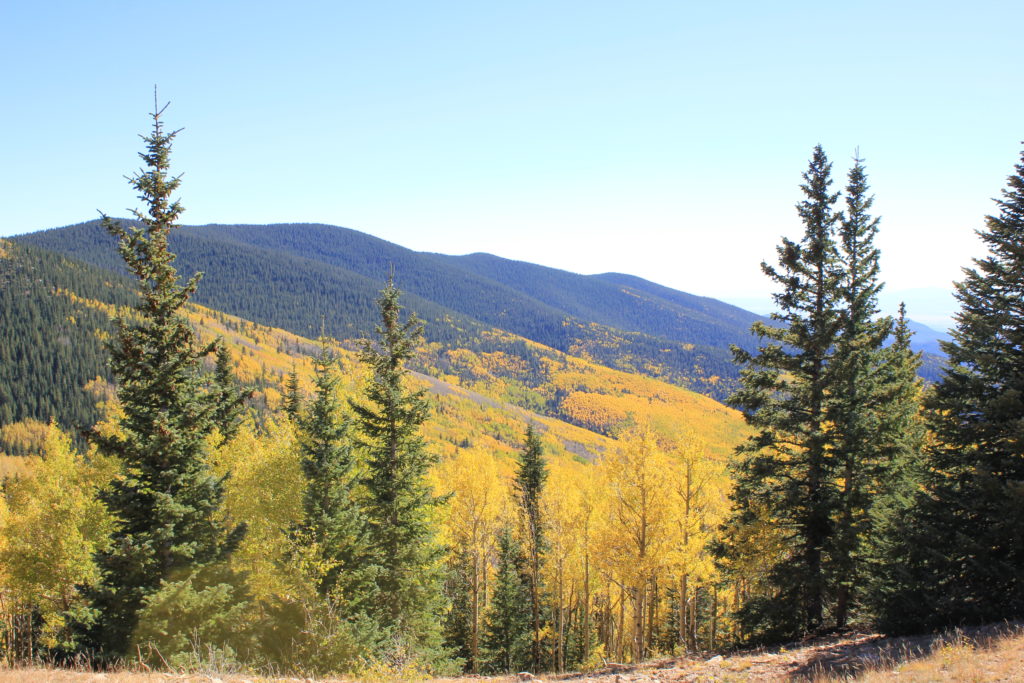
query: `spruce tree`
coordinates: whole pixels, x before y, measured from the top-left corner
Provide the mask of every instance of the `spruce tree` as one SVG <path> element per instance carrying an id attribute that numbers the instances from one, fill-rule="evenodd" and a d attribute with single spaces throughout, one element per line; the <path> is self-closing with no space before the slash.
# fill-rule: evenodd
<path id="1" fill-rule="evenodd" d="M 241 537 L 242 528 L 229 532 L 220 523 L 221 482 L 210 473 L 206 458 L 209 436 L 219 427 L 230 430 L 237 409 L 236 398 L 224 384 L 203 371 L 203 360 L 218 349 L 218 342 L 202 346 L 182 310 L 198 285 L 200 273 L 180 285 L 167 240 L 183 209 L 173 195 L 181 180 L 168 174 L 171 145 L 178 131 L 165 132 L 161 118 L 164 109 L 154 109 L 152 133 L 144 137 L 146 151 L 139 154 L 146 166 L 129 180 L 148 210 L 133 212 L 141 227 L 131 227 L 104 215 L 104 225 L 119 241 L 119 250 L 130 272 L 138 279 L 140 297 L 133 316 L 117 320 L 117 335 L 110 345 L 111 367 L 123 413 L 115 433 L 91 434 L 100 451 L 120 459 L 124 470 L 103 497 L 119 524 L 109 549 L 97 557 L 105 579 L 93 598 L 101 616 L 89 637 L 92 646 L 108 655 L 124 654 L 130 646 L 143 600 L 156 591 L 164 580 L 180 579 L 200 567 L 221 561 Z"/>
<path id="2" fill-rule="evenodd" d="M 511 529 L 505 528 L 499 536 L 497 572 L 494 581 L 493 595 L 486 618 L 482 645 L 486 671 L 494 673 L 509 673 L 521 670 L 531 660 L 531 614 L 523 608 L 530 598 L 527 568 L 523 566 L 524 554 Z"/>
<path id="3" fill-rule="evenodd" d="M 988 255 L 975 261 L 955 290 L 961 306 L 951 341 L 943 345 L 949 359 L 945 374 L 926 401 L 926 417 L 934 438 L 926 450 L 927 468 L 923 494 L 918 496 L 896 560 L 902 567 L 903 584 L 892 591 L 894 597 L 881 617 L 883 627 L 892 632 L 1024 617 L 1024 353 L 1024 152 L 997 204 L 1000 213 L 986 218 L 986 228 L 978 233 L 988 249 Z"/>
<path id="4" fill-rule="evenodd" d="M 213 378 L 213 396 L 215 407 L 213 414 L 213 419 L 223 441 L 228 441 L 236 435 L 241 423 L 240 417 L 243 410 L 244 401 L 249 397 L 248 393 L 240 390 L 233 374 L 233 363 L 230 353 L 222 340 L 218 340 L 215 349 L 215 368 Z"/>
<path id="5" fill-rule="evenodd" d="M 414 315 L 401 322 L 400 292 L 390 278 L 378 301 L 381 322 L 376 326 L 376 339 L 363 345 L 360 357 L 371 371 L 363 400 L 350 402 L 356 417 L 356 441 L 365 456 L 365 475 L 362 481 L 366 493 L 364 505 L 370 544 L 379 566 L 375 615 L 384 626 L 393 628 L 399 636 L 426 650 L 436 647 L 440 641 L 439 621 L 442 581 L 440 564 L 441 550 L 435 540 L 433 509 L 442 500 L 434 496 L 426 479 L 427 472 L 437 459 L 425 447 L 419 430 L 430 412 L 424 390 L 413 390 L 408 387 L 408 371 L 405 365 L 413 356 L 422 336 L 423 324 Z"/>
<path id="6" fill-rule="evenodd" d="M 297 373 L 294 362 L 287 378 L 284 389 L 284 409 L 289 418 L 294 421 L 298 419 L 302 406 L 302 401 Z"/>
<path id="7" fill-rule="evenodd" d="M 873 242 L 878 230 L 879 219 L 869 214 L 874 198 L 868 194 L 867 178 L 862 159 L 856 157 L 849 173 L 845 199 L 846 208 L 839 222 L 839 262 L 842 272 L 840 286 L 841 333 L 836 342 L 829 370 L 831 384 L 828 411 L 832 423 L 831 454 L 835 471 L 841 482 L 834 517 L 834 532 L 828 549 L 830 582 L 836 594 L 835 625 L 844 628 L 862 582 L 862 558 L 864 546 L 871 532 L 870 513 L 871 503 L 886 465 L 885 456 L 879 442 L 882 422 L 889 409 L 887 398 L 889 391 L 882 370 L 886 360 L 883 346 L 892 326 L 889 318 L 876 319 L 878 314 L 877 296 L 882 287 L 879 281 L 879 251 Z"/>
<path id="8" fill-rule="evenodd" d="M 304 515 L 298 539 L 316 546 L 326 569 L 319 581 L 318 589 L 345 618 L 362 614 L 369 608 L 374 594 L 373 574 L 375 569 L 368 543 L 366 521 L 353 493 L 357 483 L 350 424 L 341 413 L 341 406 L 337 396 L 338 377 L 335 358 L 331 351 L 326 337 L 321 337 L 319 352 L 314 358 L 314 395 L 307 411 L 298 417 L 299 439 L 302 466 L 307 482 L 303 501 Z"/>
<path id="9" fill-rule="evenodd" d="M 541 497 L 548 474 L 540 441 L 532 425 L 528 425 L 523 448 L 519 455 L 519 463 L 514 482 L 523 530 L 528 567 L 532 632 L 531 665 L 534 671 L 539 671 L 541 666 L 541 633 L 542 629 L 541 600 L 542 587 L 541 580 L 541 563 L 545 551 L 544 526 L 540 506 Z"/>
<path id="10" fill-rule="evenodd" d="M 740 390 L 730 398 L 757 433 L 738 449 L 731 529 L 755 523 L 764 508 L 774 525 L 781 530 L 787 551 L 777 563 L 765 569 L 772 594 L 753 597 L 740 613 L 749 634 L 762 639 L 784 638 L 823 628 L 828 590 L 825 554 L 833 532 L 833 519 L 837 495 L 830 448 L 829 363 L 844 322 L 840 316 L 842 277 L 835 238 L 837 193 L 831 193 L 831 165 L 819 145 L 814 152 L 801 188 L 806 198 L 796 206 L 805 230 L 799 244 L 784 238 L 778 250 L 779 269 L 763 263 L 761 268 L 783 291 L 772 296 L 779 310 L 771 315 L 774 325 L 758 323 L 751 330 L 763 340 L 757 354 L 734 348 L 735 361 L 743 365 Z M 737 552 L 741 546 L 733 546 L 727 552 Z"/>
<path id="11" fill-rule="evenodd" d="M 472 626 L 473 613 L 471 596 L 472 592 L 472 582 L 467 574 L 472 571 L 473 561 L 469 553 L 459 547 L 446 564 L 446 573 L 444 585 L 445 594 L 450 604 L 450 608 L 445 616 L 443 629 L 444 645 L 454 658 L 462 661 L 464 672 L 478 673 L 480 663 L 479 658 L 474 658 L 472 643 L 473 639 Z"/>
<path id="12" fill-rule="evenodd" d="M 872 532 L 865 549 L 867 583 L 865 601 L 871 616 L 885 616 L 899 601 L 899 592 L 906 583 L 905 568 L 901 556 L 908 530 L 908 522 L 924 479 L 922 453 L 925 440 L 925 428 L 921 413 L 922 382 L 917 373 L 921 363 L 921 353 L 913 351 L 905 307 L 901 304 L 893 332 L 893 342 L 885 351 L 885 363 L 882 369 L 883 381 L 887 389 L 886 410 L 882 413 L 877 438 L 877 446 L 884 464 L 870 511 Z"/>

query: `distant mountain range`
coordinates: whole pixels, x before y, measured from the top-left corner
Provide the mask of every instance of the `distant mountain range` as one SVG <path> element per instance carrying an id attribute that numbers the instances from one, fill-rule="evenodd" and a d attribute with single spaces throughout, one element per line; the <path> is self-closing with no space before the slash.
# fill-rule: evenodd
<path id="1" fill-rule="evenodd" d="M 367 335 L 374 322 L 374 300 L 390 272 L 406 295 L 402 301 L 426 321 L 428 342 L 485 351 L 499 350 L 487 330 L 495 327 L 549 347 L 614 368 L 666 380 L 722 400 L 734 390 L 739 372 L 731 359 L 730 344 L 753 348 L 750 325 L 763 317 L 721 301 L 680 292 L 627 274 L 583 275 L 486 254 L 455 256 L 414 251 L 355 230 L 320 224 L 279 224 L 271 225 L 210 225 L 185 227 L 173 233 L 171 248 L 178 256 L 176 266 L 185 277 L 198 270 L 205 274 L 194 301 L 231 314 L 308 337 L 323 332 L 342 340 Z M 118 272 L 125 272 L 113 240 L 98 220 L 21 236 L 14 239 Z M 937 373 L 938 359 L 928 359 L 926 376 Z M 925 336 L 930 351 L 935 333 Z"/>

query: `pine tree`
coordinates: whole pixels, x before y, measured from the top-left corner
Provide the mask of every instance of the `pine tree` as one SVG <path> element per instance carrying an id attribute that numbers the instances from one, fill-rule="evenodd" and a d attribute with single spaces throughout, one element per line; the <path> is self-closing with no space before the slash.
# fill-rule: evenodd
<path id="1" fill-rule="evenodd" d="M 494 673 L 509 673 L 521 670 L 531 658 L 531 614 L 522 608 L 530 599 L 527 568 L 523 566 L 524 553 L 511 530 L 506 527 L 499 536 L 499 555 L 493 595 L 487 616 L 483 640 L 483 651 L 486 662 L 486 669 Z"/>
<path id="2" fill-rule="evenodd" d="M 771 316 L 776 325 L 755 324 L 752 330 L 765 342 L 755 355 L 734 347 L 735 360 L 742 365 L 741 388 L 729 401 L 744 411 L 747 422 L 758 432 L 739 448 L 731 527 L 740 528 L 757 522 L 763 506 L 775 526 L 783 530 L 786 553 L 766 574 L 774 594 L 751 599 L 741 614 L 749 632 L 760 638 L 780 638 L 820 629 L 824 623 L 827 591 L 825 552 L 831 537 L 836 495 L 829 441 L 829 363 L 843 324 L 840 316 L 842 277 L 835 240 L 837 195 L 831 192 L 830 164 L 820 146 L 815 149 L 801 188 L 806 198 L 796 206 L 806 232 L 799 244 L 784 238 L 778 250 L 780 270 L 763 262 L 762 270 L 783 289 L 773 296 L 779 311 Z"/>
<path id="3" fill-rule="evenodd" d="M 479 657 L 475 657 L 472 649 L 473 635 L 472 583 L 469 573 L 473 571 L 472 561 L 469 553 L 459 548 L 451 556 L 446 564 L 446 573 L 444 589 L 450 604 L 450 608 L 445 616 L 443 629 L 444 645 L 453 657 L 463 662 L 463 670 L 474 674 L 479 672 Z"/>
<path id="4" fill-rule="evenodd" d="M 376 341 L 364 343 L 360 357 L 372 372 L 362 401 L 350 402 L 356 416 L 357 442 L 364 452 L 366 473 L 362 483 L 366 490 L 365 511 L 369 525 L 370 545 L 381 567 L 377 580 L 378 593 L 375 602 L 375 615 L 385 626 L 394 628 L 399 635 L 428 650 L 439 643 L 439 617 L 441 596 L 440 549 L 435 540 L 433 509 L 442 500 L 433 495 L 426 479 L 427 472 L 437 459 L 425 449 L 419 429 L 428 416 L 429 407 L 424 390 L 410 390 L 405 364 L 414 356 L 416 345 L 422 338 L 422 323 L 414 316 L 401 323 L 400 293 L 390 278 L 378 301 L 381 321 L 376 327 Z"/>
<path id="5" fill-rule="evenodd" d="M 373 574 L 375 569 L 368 543 L 366 522 L 354 495 L 356 472 L 349 422 L 340 414 L 341 406 L 336 394 L 338 381 L 336 362 L 325 337 L 320 337 L 320 350 L 313 360 L 315 393 L 307 411 L 298 417 L 300 451 L 302 466 L 307 482 L 303 499 L 304 519 L 299 531 L 299 539 L 317 547 L 326 570 L 319 580 L 318 590 L 347 618 L 366 612 L 374 594 Z"/>
<path id="6" fill-rule="evenodd" d="M 943 346 L 949 358 L 946 373 L 926 402 L 927 422 L 935 437 L 926 451 L 925 493 L 918 496 L 896 560 L 902 565 L 903 584 L 896 589 L 889 607 L 881 616 L 882 626 L 894 632 L 956 624 L 1024 617 L 1024 414 L 1024 240 L 1024 152 L 998 202 L 999 215 L 986 217 L 986 229 L 977 232 L 990 251 L 985 258 L 976 259 L 955 291 L 961 306 L 951 341 Z"/>
<path id="7" fill-rule="evenodd" d="M 291 420 L 297 420 L 302 407 L 302 401 L 297 372 L 293 362 L 293 364 L 285 384 L 284 401 L 284 410 Z"/>
<path id="8" fill-rule="evenodd" d="M 519 455 L 519 463 L 514 483 L 526 547 L 525 551 L 529 565 L 528 569 L 532 632 L 531 666 L 535 672 L 541 669 L 541 633 L 542 629 L 541 600 L 541 563 L 545 551 L 544 528 L 540 505 L 544 487 L 548 474 L 540 441 L 532 425 L 528 425 L 523 448 Z"/>
<path id="9" fill-rule="evenodd" d="M 846 194 L 846 209 L 840 220 L 839 263 L 842 269 L 841 292 L 842 327 L 829 368 L 832 386 L 828 410 L 832 424 L 832 455 L 835 471 L 841 482 L 834 518 L 834 533 L 829 546 L 830 581 L 836 593 L 835 620 L 837 627 L 844 627 L 862 580 L 861 555 L 871 530 L 870 517 L 871 500 L 886 465 L 879 442 L 882 422 L 889 408 L 885 399 L 888 391 L 882 371 L 885 356 L 883 345 L 890 332 L 890 318 L 876 319 L 878 313 L 877 296 L 882 287 L 879 281 L 879 252 L 874 243 L 880 220 L 869 215 L 874 198 L 868 194 L 867 178 L 862 159 L 857 158 L 849 173 Z"/>
<path id="10" fill-rule="evenodd" d="M 218 340 L 215 349 L 215 367 L 212 392 L 215 403 L 213 418 L 214 422 L 220 433 L 222 441 L 229 441 L 236 435 L 240 426 L 244 400 L 250 396 L 239 389 L 233 373 L 233 365 L 230 353 L 222 340 Z"/>
<path id="11" fill-rule="evenodd" d="M 116 431 L 91 435 L 101 452 L 118 457 L 125 470 L 104 496 L 109 510 L 120 522 L 110 549 L 97 557 L 105 579 L 93 599 L 102 614 L 90 637 L 93 646 L 109 655 L 123 654 L 129 647 L 143 600 L 158 589 L 161 582 L 223 559 L 240 538 L 244 528 L 228 532 L 219 520 L 222 492 L 221 482 L 211 474 L 206 459 L 209 435 L 218 427 L 230 424 L 232 398 L 225 401 L 225 389 L 202 370 L 203 359 L 216 351 L 217 341 L 202 347 L 182 310 L 199 283 L 199 273 L 181 285 L 167 241 L 183 209 L 172 195 L 181 181 L 168 172 L 172 142 L 178 132 L 165 132 L 161 119 L 163 109 L 154 109 L 152 133 L 144 138 L 147 150 L 140 154 L 146 167 L 129 180 L 148 210 L 133 212 L 142 227 L 129 227 L 104 215 L 104 225 L 119 241 L 119 250 L 130 272 L 138 278 L 140 299 L 133 318 L 117 320 L 117 336 L 110 346 L 111 365 L 123 414 Z"/>
<path id="12" fill-rule="evenodd" d="M 921 414 L 922 382 L 917 373 L 921 362 L 921 355 L 911 349 L 911 333 L 906 316 L 905 306 L 901 304 L 893 333 L 893 343 L 885 351 L 885 362 L 882 371 L 887 389 L 886 408 L 882 415 L 877 437 L 877 444 L 883 463 L 879 484 L 870 510 L 872 531 L 865 550 L 867 586 L 865 600 L 872 616 L 886 615 L 897 603 L 900 587 L 906 584 L 904 565 L 900 554 L 908 531 L 907 524 L 924 478 L 922 452 L 925 440 L 925 429 Z"/>

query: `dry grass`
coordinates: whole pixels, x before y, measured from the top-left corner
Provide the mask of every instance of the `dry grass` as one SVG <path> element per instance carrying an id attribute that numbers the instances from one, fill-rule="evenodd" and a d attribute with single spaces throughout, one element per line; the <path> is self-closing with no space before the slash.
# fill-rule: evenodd
<path id="1" fill-rule="evenodd" d="M 966 682 L 981 681 L 1024 681 L 1024 627 L 1018 624 L 965 631 L 955 631 L 935 640 L 924 656 L 907 656 L 879 662 L 852 680 L 868 683 L 886 681 L 917 682 L 946 681 Z M 830 677 L 820 680 L 829 681 L 850 679 Z"/>
<path id="2" fill-rule="evenodd" d="M 942 635 L 884 638 L 877 635 L 863 634 L 819 639 L 776 649 L 751 651 L 721 658 L 702 660 L 675 659 L 613 668 L 588 674 L 565 674 L 551 677 L 541 676 L 541 680 L 560 680 L 566 683 L 625 683 L 741 681 L 811 681 L 818 683 L 857 681 L 865 683 L 892 682 L 1024 682 L 1024 624 L 1017 623 L 953 631 Z M 40 667 L 22 667 L 14 669 L 0 668 L 0 683 L 51 681 L 71 683 L 155 683 L 159 681 L 185 681 L 199 683 L 287 682 L 296 683 L 313 679 L 268 677 L 237 674 L 205 673 L 186 674 L 126 671 L 104 673 Z M 516 677 L 482 679 L 491 683 L 512 683 Z M 357 680 L 349 678 L 316 679 L 324 683 Z M 444 680 L 453 683 L 482 680 L 468 678 Z M 394 680 L 374 676 L 367 680 L 377 681 Z"/>

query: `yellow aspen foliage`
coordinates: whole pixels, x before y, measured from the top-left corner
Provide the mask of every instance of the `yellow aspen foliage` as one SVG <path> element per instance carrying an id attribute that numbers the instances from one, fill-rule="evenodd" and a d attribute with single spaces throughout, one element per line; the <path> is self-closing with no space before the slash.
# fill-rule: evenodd
<path id="1" fill-rule="evenodd" d="M 589 612 L 590 599 L 595 583 L 591 576 L 590 546 L 596 499 L 598 492 L 594 466 L 564 459 L 551 459 L 548 464 L 549 472 L 541 501 L 541 517 L 545 520 L 547 539 L 543 584 L 547 587 L 549 601 L 552 606 L 553 658 L 556 670 L 563 670 L 566 665 L 567 616 L 580 604 Z M 585 631 L 589 631 L 589 613 L 586 617 Z"/>
<path id="2" fill-rule="evenodd" d="M 707 639 L 715 641 L 719 630 L 718 571 L 710 549 L 710 544 L 728 510 L 729 477 L 723 462 L 709 457 L 707 443 L 690 430 L 684 430 L 677 438 L 672 454 L 677 463 L 676 500 L 680 510 L 680 534 L 679 561 L 675 578 L 676 595 L 675 642 L 691 649 L 696 649 L 698 637 L 697 592 L 711 585 L 714 596 L 711 619 L 712 625 Z"/>
<path id="3" fill-rule="evenodd" d="M 469 585 L 469 649 L 474 667 L 480 659 L 480 636 L 486 596 L 482 593 L 491 571 L 488 559 L 492 554 L 504 516 L 508 515 L 509 486 L 507 478 L 500 475 L 498 463 L 490 453 L 477 449 L 465 449 L 458 452 L 454 457 L 441 462 L 435 469 L 436 489 L 440 495 L 450 495 L 441 524 L 442 540 L 456 556 L 451 559 L 457 562 L 468 562 L 469 566 L 465 567 Z"/>
<path id="4" fill-rule="evenodd" d="M 231 474 L 225 481 L 223 511 L 229 528 L 241 524 L 246 524 L 246 534 L 231 558 L 232 568 L 247 576 L 247 585 L 254 599 L 261 603 L 275 597 L 287 598 L 308 591 L 308 584 L 293 565 L 297 553 L 290 533 L 302 519 L 305 482 L 293 427 L 287 421 L 280 423 L 269 421 L 259 435 L 251 422 L 242 425 L 236 436 L 213 452 L 213 469 L 219 475 Z"/>
<path id="5" fill-rule="evenodd" d="M 621 434 L 618 447 L 601 459 L 597 465 L 605 496 L 605 506 L 595 530 L 595 560 L 607 579 L 619 587 L 628 601 L 631 619 L 629 624 L 623 618 L 619 628 L 629 631 L 632 657 L 635 662 L 643 658 L 650 638 L 646 624 L 650 598 L 657 578 L 679 566 L 682 529 L 677 495 L 678 463 L 666 453 L 647 426 L 637 426 Z"/>
<path id="6" fill-rule="evenodd" d="M 115 523 L 98 498 L 98 491 L 111 480 L 114 471 L 110 461 L 93 455 L 88 462 L 72 448 L 70 438 L 52 424 L 47 428 L 42 457 L 30 476 L 8 482 L 4 509 L 0 509 L 0 564 L 5 607 L 19 605 L 21 611 L 35 612 L 41 621 L 41 644 L 47 647 L 72 646 L 72 635 L 67 627 L 69 619 L 88 621 L 87 604 L 80 589 L 97 584 L 101 576 L 93 558 L 96 552 L 106 547 Z"/>
<path id="7" fill-rule="evenodd" d="M 677 466 L 676 492 L 680 513 L 681 534 L 680 559 L 682 570 L 696 580 L 704 581 L 712 579 L 715 571 L 713 559 L 707 549 L 718 527 L 728 510 L 728 476 L 723 464 L 709 458 L 706 443 L 693 433 L 684 433 L 679 443 L 673 450 Z"/>
<path id="8" fill-rule="evenodd" d="M 39 453 L 43 448 L 49 433 L 49 428 L 47 423 L 30 418 L 0 427 L 0 450 L 6 450 L 18 454 Z"/>

